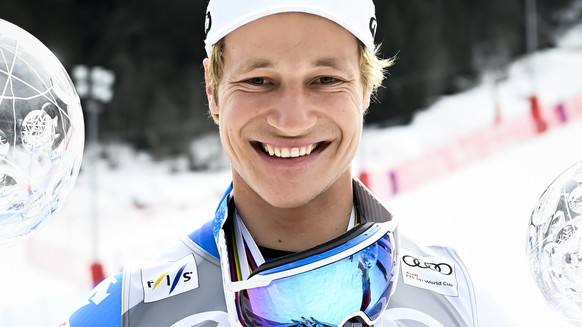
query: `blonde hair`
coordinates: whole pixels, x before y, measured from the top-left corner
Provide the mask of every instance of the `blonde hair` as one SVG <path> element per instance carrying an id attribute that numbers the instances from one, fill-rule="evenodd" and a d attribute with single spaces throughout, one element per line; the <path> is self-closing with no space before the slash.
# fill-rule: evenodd
<path id="1" fill-rule="evenodd" d="M 379 52 L 380 46 L 377 46 L 374 53 L 367 49 L 363 43 L 359 41 L 360 63 L 360 76 L 364 92 L 371 90 L 372 97 L 382 85 L 385 75 L 386 69 L 394 64 L 394 58 L 385 59 L 379 58 Z M 208 60 L 208 69 L 206 75 L 206 87 L 212 88 L 213 92 L 213 99 L 216 105 L 218 105 L 218 88 L 223 76 L 224 63 L 223 56 L 224 38 L 213 45 Z M 218 123 L 218 115 L 210 113 L 215 123 Z"/>

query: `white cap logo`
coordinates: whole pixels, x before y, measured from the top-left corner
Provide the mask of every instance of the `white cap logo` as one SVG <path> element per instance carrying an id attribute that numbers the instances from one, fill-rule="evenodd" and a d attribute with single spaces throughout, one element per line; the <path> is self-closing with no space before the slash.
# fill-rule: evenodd
<path id="1" fill-rule="evenodd" d="M 374 38 L 376 34 L 377 28 L 377 21 L 376 17 L 371 17 L 369 26 L 370 28 L 371 34 L 372 32 L 372 37 Z"/>
<path id="2" fill-rule="evenodd" d="M 206 14 L 205 25 L 205 36 L 207 36 L 212 26 L 212 17 L 210 12 L 209 10 Z"/>

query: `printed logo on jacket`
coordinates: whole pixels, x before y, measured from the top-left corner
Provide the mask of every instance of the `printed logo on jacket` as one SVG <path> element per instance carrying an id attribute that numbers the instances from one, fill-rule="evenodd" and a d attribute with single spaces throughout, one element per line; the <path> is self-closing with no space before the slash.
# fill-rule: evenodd
<path id="1" fill-rule="evenodd" d="M 197 266 L 193 255 L 191 254 L 178 261 L 170 262 L 146 264 L 141 270 L 142 284 L 144 291 L 144 302 L 147 303 L 157 301 L 198 288 Z"/>
<path id="2" fill-rule="evenodd" d="M 458 296 L 458 282 L 456 276 L 454 263 L 442 257 L 423 257 L 407 251 L 401 250 L 401 271 L 403 280 L 405 284 L 429 290 L 448 296 Z"/>

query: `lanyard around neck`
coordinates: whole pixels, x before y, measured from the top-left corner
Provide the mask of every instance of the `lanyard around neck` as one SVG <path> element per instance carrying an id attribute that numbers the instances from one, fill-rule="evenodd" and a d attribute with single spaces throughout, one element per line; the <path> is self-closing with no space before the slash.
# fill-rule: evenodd
<path id="1" fill-rule="evenodd" d="M 237 211 L 235 210 L 233 229 L 233 233 L 234 243 L 233 250 L 235 266 L 238 271 L 234 276 L 239 276 L 240 280 L 246 280 L 255 268 L 261 265 L 266 261 L 258 246 Z M 353 207 L 352 209 L 347 230 L 349 230 L 357 224 L 357 217 L 355 209 Z"/>

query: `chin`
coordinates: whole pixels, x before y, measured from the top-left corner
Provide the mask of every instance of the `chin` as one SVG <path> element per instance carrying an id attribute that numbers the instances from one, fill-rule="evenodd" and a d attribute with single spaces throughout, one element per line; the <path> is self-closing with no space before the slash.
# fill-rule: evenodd
<path id="1" fill-rule="evenodd" d="M 267 191 L 262 198 L 270 205 L 277 208 L 288 209 L 299 208 L 309 204 L 321 194 L 321 191 L 299 187 L 281 187 L 274 190 Z"/>

